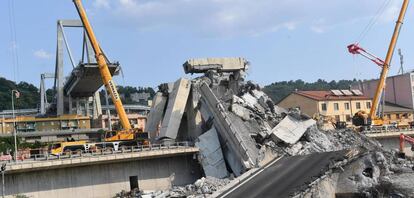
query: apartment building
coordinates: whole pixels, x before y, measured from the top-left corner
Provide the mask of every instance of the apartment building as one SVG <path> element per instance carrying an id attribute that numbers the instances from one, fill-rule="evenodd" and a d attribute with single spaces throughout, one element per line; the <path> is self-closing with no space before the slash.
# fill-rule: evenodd
<path id="1" fill-rule="evenodd" d="M 372 103 L 370 98 L 363 95 L 360 91 L 356 90 L 332 90 L 330 91 L 296 91 L 292 93 L 279 102 L 278 106 L 288 109 L 291 108 L 298 108 L 304 113 L 310 116 L 319 115 L 335 118 L 336 121 L 341 121 L 351 123 L 353 115 L 360 110 L 369 111 Z"/>

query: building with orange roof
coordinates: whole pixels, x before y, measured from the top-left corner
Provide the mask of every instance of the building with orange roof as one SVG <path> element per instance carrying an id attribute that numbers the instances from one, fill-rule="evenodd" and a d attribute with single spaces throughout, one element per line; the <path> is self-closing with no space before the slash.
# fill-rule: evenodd
<path id="1" fill-rule="evenodd" d="M 320 115 L 333 118 L 337 121 L 346 122 L 350 124 L 352 121 L 352 116 L 357 112 L 361 110 L 369 112 L 372 102 L 370 98 L 363 95 L 360 91 L 356 90 L 331 90 L 329 91 L 297 91 L 293 92 L 278 103 L 278 106 L 288 109 L 293 108 L 298 108 L 304 113 L 310 116 Z"/>

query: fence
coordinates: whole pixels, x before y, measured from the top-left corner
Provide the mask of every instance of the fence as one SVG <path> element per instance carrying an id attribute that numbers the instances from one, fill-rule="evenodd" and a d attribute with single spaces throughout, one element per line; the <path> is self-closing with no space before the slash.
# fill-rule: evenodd
<path id="1" fill-rule="evenodd" d="M 406 127 L 402 128 L 391 126 L 381 126 L 375 127 L 375 126 L 373 127 L 368 127 L 364 128 L 363 133 L 367 134 L 380 133 L 384 133 L 399 132 L 403 132 L 414 131 L 414 128 L 410 127 Z"/>
<path id="2" fill-rule="evenodd" d="M 74 158 L 89 157 L 107 155 L 130 153 L 140 152 L 147 151 L 162 150 L 180 148 L 189 148 L 193 146 L 188 142 L 174 142 L 176 143 L 153 144 L 144 145 L 126 146 L 120 146 L 118 150 L 108 147 L 104 149 L 89 151 L 81 150 L 83 151 L 72 151 L 66 152 L 61 155 L 53 155 L 49 153 L 39 154 L 32 155 L 31 158 L 26 159 L 15 162 L 13 161 L 8 161 L 8 163 L 20 163 L 32 161 L 40 161 L 57 160 Z"/>

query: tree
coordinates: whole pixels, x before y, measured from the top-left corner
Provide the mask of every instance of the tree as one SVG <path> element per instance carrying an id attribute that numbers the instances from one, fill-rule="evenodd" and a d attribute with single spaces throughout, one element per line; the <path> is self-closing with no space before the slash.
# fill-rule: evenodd
<path id="1" fill-rule="evenodd" d="M 150 87 L 141 87 L 123 86 L 117 86 L 118 93 L 121 95 L 121 99 L 124 104 L 135 104 L 148 105 L 144 102 L 146 101 L 139 102 L 133 101 L 131 97 L 132 94 L 137 93 L 149 93 L 150 97 L 149 99 L 152 99 L 155 95 L 155 91 Z M 105 91 L 103 89 L 98 93 L 100 93 L 101 103 L 102 105 L 106 105 L 105 95 Z M 111 99 L 110 98 L 109 94 L 108 96 L 109 97 L 108 100 L 109 104 L 113 104 Z"/>
<path id="2" fill-rule="evenodd" d="M 359 81 L 355 79 L 351 80 L 341 80 L 337 81 L 333 80 L 329 82 L 319 78 L 316 82 L 311 83 L 305 82 L 301 79 L 294 81 L 287 81 L 275 82 L 271 84 L 264 87 L 263 91 L 269 95 L 273 100 L 276 103 L 280 102 L 283 98 L 287 96 L 291 93 L 296 90 L 322 90 L 343 89 L 349 89 L 352 84 L 359 82 Z"/>
<path id="3" fill-rule="evenodd" d="M 20 93 L 20 98 L 15 100 L 15 108 L 17 109 L 32 108 L 36 108 L 39 102 L 39 91 L 37 87 L 32 84 L 23 81 L 17 84 L 14 82 L 1 77 L 0 78 L 0 110 L 4 110 L 11 109 L 11 91 L 14 89 L 18 90 L 21 94 Z"/>

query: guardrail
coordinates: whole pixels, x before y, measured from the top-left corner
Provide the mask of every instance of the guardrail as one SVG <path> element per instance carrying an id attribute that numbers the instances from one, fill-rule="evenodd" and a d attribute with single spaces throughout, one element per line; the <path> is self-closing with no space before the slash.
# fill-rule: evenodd
<path id="1" fill-rule="evenodd" d="M 128 146 L 120 146 L 118 150 L 114 150 L 113 148 L 109 147 L 102 149 L 95 150 L 91 151 L 84 151 L 86 150 L 78 151 L 72 151 L 66 152 L 61 155 L 53 155 L 50 153 L 40 154 L 36 154 L 30 156 L 32 157 L 22 160 L 18 160 L 17 162 L 11 161 L 4 161 L 11 164 L 38 161 L 58 160 L 67 159 L 98 156 L 118 154 L 131 153 L 147 151 L 161 150 L 179 148 L 188 148 L 194 146 L 188 142 L 174 142 L 176 143 L 153 144 L 144 145 Z"/>
<path id="2" fill-rule="evenodd" d="M 379 133 L 384 133 L 397 132 L 401 132 L 414 131 L 414 128 L 412 127 L 406 127 L 402 128 L 391 126 L 378 126 L 380 127 L 375 127 L 365 128 L 362 132 L 366 134 Z"/>

